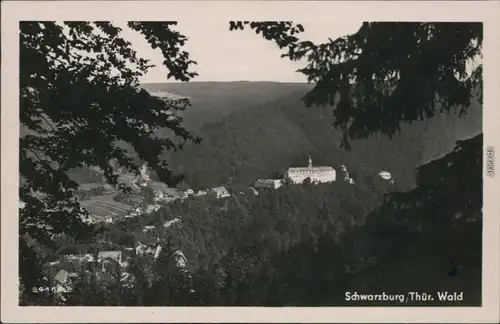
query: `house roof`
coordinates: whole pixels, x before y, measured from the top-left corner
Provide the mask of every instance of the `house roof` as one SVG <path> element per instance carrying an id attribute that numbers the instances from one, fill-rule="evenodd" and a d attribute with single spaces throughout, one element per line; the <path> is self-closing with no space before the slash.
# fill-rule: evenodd
<path id="1" fill-rule="evenodd" d="M 36 240 L 31 237 L 28 233 L 24 233 L 23 237 L 28 246 L 32 247 L 32 246 L 37 244 Z"/>
<path id="2" fill-rule="evenodd" d="M 178 190 L 174 188 L 170 188 L 169 186 L 164 183 L 155 181 L 148 181 L 147 184 L 148 187 L 158 190 L 168 195 L 183 195 L 183 192 L 181 192 Z"/>
<path id="3" fill-rule="evenodd" d="M 137 247 L 152 247 L 156 246 L 160 244 L 160 241 L 158 240 L 148 240 L 146 241 L 138 241 L 137 243 Z"/>
<path id="4" fill-rule="evenodd" d="M 263 183 L 272 183 L 284 181 L 281 179 L 257 179 L 256 182 Z"/>
<path id="5" fill-rule="evenodd" d="M 253 187 L 251 187 L 247 188 L 253 192 L 253 193 L 258 195 L 258 191 Z"/>
<path id="6" fill-rule="evenodd" d="M 109 258 L 114 259 L 118 261 L 121 257 L 122 253 L 121 251 L 100 251 L 98 254 L 98 258 Z"/>
<path id="7" fill-rule="evenodd" d="M 87 190 L 94 189 L 101 187 L 105 189 L 106 190 L 112 190 L 113 188 L 112 186 L 108 184 L 92 183 L 81 183 L 83 184 L 79 184 L 79 189 Z"/>
<path id="8" fill-rule="evenodd" d="M 64 255 L 63 258 L 67 260 L 75 260 L 90 261 L 94 259 L 94 258 L 93 254 L 70 254 L 68 255 Z"/>
<path id="9" fill-rule="evenodd" d="M 380 171 L 379 174 L 381 177 L 382 178 L 386 180 L 392 179 L 391 178 L 391 176 L 390 172 L 386 171 Z"/>
<path id="10" fill-rule="evenodd" d="M 54 279 L 56 281 L 61 284 L 66 282 L 69 276 L 69 272 L 65 271 L 67 270 L 61 269 L 56 275 Z"/>
<path id="11" fill-rule="evenodd" d="M 225 188 L 227 187 L 221 186 L 213 188 L 211 190 L 216 192 L 223 193 L 229 193 L 227 189 Z"/>
<path id="12" fill-rule="evenodd" d="M 169 227 L 174 224 L 182 221 L 181 220 L 180 218 L 175 218 L 172 220 L 166 221 L 163 226 L 165 227 Z"/>
<path id="13" fill-rule="evenodd" d="M 176 250 L 174 253 L 175 256 L 183 259 L 186 261 L 187 261 L 187 259 L 184 254 L 181 250 Z"/>

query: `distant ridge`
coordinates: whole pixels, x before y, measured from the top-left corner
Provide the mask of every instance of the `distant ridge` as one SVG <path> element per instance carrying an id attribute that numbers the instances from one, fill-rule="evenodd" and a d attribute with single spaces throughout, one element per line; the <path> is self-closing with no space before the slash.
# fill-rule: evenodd
<path id="1" fill-rule="evenodd" d="M 291 94 L 298 94 L 300 98 L 307 93 L 313 86 L 306 83 L 286 83 L 266 81 L 233 81 L 231 82 L 193 82 L 181 83 L 169 82 L 163 83 L 145 83 L 140 86 L 152 93 L 164 93 L 180 97 L 189 98 L 192 106 L 182 112 L 186 127 L 192 130 L 197 130 L 205 123 L 219 120 L 231 112 L 249 108 L 278 100 Z"/>
<path id="2" fill-rule="evenodd" d="M 201 145 L 186 145 L 184 150 L 177 152 L 169 157 L 172 167 L 178 171 L 185 173 L 187 182 L 192 185 L 203 187 L 218 183 L 223 183 L 230 179 L 233 184 L 247 185 L 259 177 L 272 177 L 282 173 L 291 165 L 304 163 L 309 152 L 318 163 L 337 167 L 342 164 L 359 174 L 362 170 L 377 174 L 381 170 L 389 169 L 405 188 L 413 186 L 415 168 L 425 162 L 447 153 L 454 147 L 456 140 L 468 138 L 480 132 L 482 127 L 482 107 L 473 101 L 468 114 L 462 118 L 453 113 L 448 116 L 430 118 L 423 122 L 419 121 L 401 126 L 402 130 L 390 141 L 387 136 L 375 135 L 363 140 L 351 141 L 352 151 L 346 151 L 339 148 L 340 136 L 338 132 L 332 125 L 332 107 L 319 107 L 306 109 L 301 99 L 308 89 L 303 85 L 281 85 L 274 100 L 269 96 L 264 101 L 257 91 L 270 91 L 259 84 L 252 90 L 253 83 L 241 83 L 238 88 L 248 92 L 239 94 L 242 98 L 255 91 L 255 95 L 250 97 L 248 103 L 225 107 L 221 106 L 217 118 L 213 116 L 204 120 L 197 132 L 203 139 Z M 233 92 L 228 95 L 238 98 L 238 93 Z M 218 99 L 230 104 L 227 97 Z M 280 92 L 283 88 L 289 91 L 284 95 Z"/>

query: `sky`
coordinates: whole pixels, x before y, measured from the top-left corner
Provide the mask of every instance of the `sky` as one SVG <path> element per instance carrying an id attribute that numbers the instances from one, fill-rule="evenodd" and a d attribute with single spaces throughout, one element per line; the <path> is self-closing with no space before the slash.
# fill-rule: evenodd
<path id="1" fill-rule="evenodd" d="M 189 38 L 184 47 L 190 54 L 191 59 L 199 63 L 191 68 L 199 74 L 193 81 L 265 81 L 288 82 L 307 82 L 305 76 L 295 71 L 304 66 L 304 62 L 292 62 L 288 59 L 279 57 L 282 53 L 275 43 L 266 40 L 251 30 L 237 31 L 229 31 L 229 23 L 224 21 L 216 22 L 184 22 L 180 21 L 176 27 L 179 32 Z M 162 64 L 163 58 L 160 51 L 151 49 L 144 38 L 138 33 L 127 28 L 125 23 L 115 23 L 123 28 L 122 37 L 130 41 L 140 57 L 148 58 L 155 67 L 139 81 L 146 83 L 175 82 L 175 79 L 165 79 L 168 71 Z M 304 33 L 300 34 L 300 39 L 322 42 L 356 32 L 361 25 L 361 21 L 357 23 L 353 22 L 337 24 L 333 23 L 328 25 L 301 22 L 305 29 Z"/>

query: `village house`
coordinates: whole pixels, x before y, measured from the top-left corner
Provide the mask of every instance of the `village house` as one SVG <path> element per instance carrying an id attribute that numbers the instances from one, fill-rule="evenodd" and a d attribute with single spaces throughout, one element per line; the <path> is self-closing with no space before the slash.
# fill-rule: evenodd
<path id="1" fill-rule="evenodd" d="M 341 165 L 341 169 L 344 173 L 344 181 L 348 182 L 350 184 L 354 184 L 354 180 L 351 178 L 349 173 L 345 165 Z"/>
<path id="2" fill-rule="evenodd" d="M 379 175 L 382 179 L 390 181 L 391 179 L 392 181 L 392 176 L 390 172 L 386 171 L 381 171 L 380 170 Z"/>
<path id="3" fill-rule="evenodd" d="M 187 259 L 184 254 L 181 250 L 177 250 L 174 252 L 174 256 L 177 263 L 177 266 L 182 269 L 185 269 L 187 266 Z"/>
<path id="4" fill-rule="evenodd" d="M 85 223 L 90 224 L 104 223 L 102 222 L 109 223 L 113 223 L 113 217 L 109 215 L 103 216 L 102 216 L 95 214 L 91 214 L 87 216 L 89 217 L 83 218 L 82 217 L 82 221 Z"/>
<path id="5" fill-rule="evenodd" d="M 64 254 L 63 259 L 70 261 L 77 261 L 75 260 L 82 262 L 94 262 L 95 260 L 94 255 L 90 254 L 82 254 L 78 255 L 70 254 L 69 255 L 65 255 Z"/>
<path id="6" fill-rule="evenodd" d="M 258 196 L 259 194 L 257 190 L 253 187 L 249 187 L 250 192 L 255 195 Z"/>
<path id="7" fill-rule="evenodd" d="M 71 280 L 77 278 L 78 274 L 74 272 L 69 272 L 63 269 L 58 272 L 54 278 L 54 284 L 59 287 L 64 288 L 63 291 L 71 284 Z"/>
<path id="8" fill-rule="evenodd" d="M 63 270 L 67 271 L 69 273 L 79 273 L 83 272 L 90 271 L 92 265 L 95 261 L 94 255 L 90 254 L 85 254 L 77 255 L 71 254 L 60 256 L 59 260 L 52 261 L 47 263 L 44 268 L 44 271 L 50 279 L 52 281 L 57 273 Z"/>
<path id="9" fill-rule="evenodd" d="M 146 208 L 145 212 L 149 214 L 150 213 L 155 212 L 153 211 L 158 211 L 161 207 L 161 205 L 157 205 L 158 204 L 154 205 L 148 205 Z"/>
<path id="10" fill-rule="evenodd" d="M 173 220 L 167 221 L 165 222 L 163 226 L 166 228 L 167 228 L 176 223 L 182 222 L 180 218 L 174 218 Z"/>
<path id="11" fill-rule="evenodd" d="M 120 281 L 124 287 L 128 288 L 132 288 L 134 285 L 135 281 L 135 277 L 131 274 L 125 271 L 122 271 L 121 274 Z"/>
<path id="12" fill-rule="evenodd" d="M 148 225 L 144 227 L 143 232 L 146 232 L 151 231 L 155 229 L 155 227 L 156 226 Z"/>
<path id="13" fill-rule="evenodd" d="M 141 168 L 140 170 L 140 174 L 143 180 L 148 181 L 150 181 L 149 169 L 147 163 L 144 163 Z"/>
<path id="14" fill-rule="evenodd" d="M 89 225 L 98 223 L 102 221 L 102 219 L 101 217 L 94 214 L 89 214 L 91 215 L 86 216 L 82 214 L 80 216 L 81 221 Z"/>
<path id="15" fill-rule="evenodd" d="M 276 189 L 280 188 L 283 184 L 284 180 L 282 179 L 257 179 L 254 184 L 254 188 L 263 189 Z"/>
<path id="16" fill-rule="evenodd" d="M 74 280 L 79 276 L 75 273 L 70 273 L 63 269 L 58 272 L 54 278 L 52 286 L 53 291 L 56 297 L 57 298 L 63 301 L 66 301 L 64 294 L 71 292 Z"/>
<path id="17" fill-rule="evenodd" d="M 227 189 L 223 186 L 219 186 L 219 187 L 212 188 L 210 191 L 213 193 L 215 193 L 217 199 L 225 198 L 230 196 L 230 194 Z"/>
<path id="18" fill-rule="evenodd" d="M 153 256 L 154 260 L 158 258 L 162 250 L 162 248 L 159 242 L 159 238 L 158 237 L 158 242 L 154 243 L 145 244 L 139 241 L 138 244 L 136 248 L 136 254 L 139 255 L 148 255 Z"/>
<path id="19" fill-rule="evenodd" d="M 153 190 L 155 196 L 155 200 L 160 201 L 168 200 L 172 200 L 188 196 L 187 192 L 180 191 L 173 188 L 168 187 L 167 185 L 161 182 L 152 181 L 148 181 L 147 186 Z"/>
<path id="20" fill-rule="evenodd" d="M 193 195 L 198 196 L 202 196 L 207 194 L 207 191 L 203 190 L 199 190 Z"/>
<path id="21" fill-rule="evenodd" d="M 100 251 L 98 254 L 97 258 L 99 263 L 101 263 L 103 272 L 106 272 L 109 267 L 109 266 L 113 266 L 116 265 L 121 266 L 122 264 L 122 252 L 120 251 Z"/>

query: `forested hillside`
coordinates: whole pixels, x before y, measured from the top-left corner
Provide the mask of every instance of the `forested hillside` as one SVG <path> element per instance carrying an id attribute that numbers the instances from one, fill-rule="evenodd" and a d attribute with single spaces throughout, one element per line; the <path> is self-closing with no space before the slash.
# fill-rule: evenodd
<path id="1" fill-rule="evenodd" d="M 340 135 L 331 125 L 331 107 L 317 108 L 305 108 L 300 100 L 305 93 L 297 84 L 284 84 L 274 93 L 278 96 L 284 93 L 283 89 L 289 88 L 288 94 L 267 102 L 250 106 L 243 99 L 240 108 L 226 107 L 218 107 L 218 117 L 212 117 L 196 131 L 204 139 L 200 145 L 188 144 L 183 151 L 174 153 L 169 160 L 174 169 L 185 174 L 187 184 L 194 187 L 207 187 L 219 184 L 248 184 L 258 177 L 275 176 L 282 173 L 291 165 L 299 166 L 307 164 L 307 155 L 311 154 L 314 165 L 330 165 L 337 167 L 343 164 L 347 165 L 354 178 L 370 175 L 380 170 L 386 170 L 392 173 L 401 189 L 411 187 L 414 182 L 414 171 L 417 166 L 441 156 L 453 148 L 456 140 L 468 138 L 481 132 L 482 115 L 480 107 L 477 103 L 470 107 L 468 114 L 461 118 L 455 113 L 403 125 L 401 133 L 396 134 L 391 142 L 387 136 L 377 135 L 365 140 L 353 142 L 351 152 L 339 148 Z M 265 88 L 262 83 L 239 84 L 242 98 L 255 87 L 255 93 Z M 194 107 L 186 118 L 187 123 L 196 113 L 198 108 Z M 196 83 L 183 85 L 183 95 L 188 93 L 187 89 L 192 85 L 196 89 Z M 269 94 L 268 90 L 261 96 L 255 96 L 263 100 Z M 220 99 L 222 103 L 227 104 L 223 94 Z M 236 99 L 236 94 L 232 91 L 229 96 Z M 221 87 L 214 83 L 214 92 Z M 204 84 L 207 93 L 210 84 Z"/>
<path id="2" fill-rule="evenodd" d="M 215 121 L 228 114 L 235 111 L 266 103 L 288 95 L 297 91 L 303 93 L 310 90 L 313 86 L 303 83 L 254 82 L 241 81 L 239 82 L 201 82 L 179 83 L 156 83 L 144 84 L 141 86 L 152 93 L 159 92 L 167 92 L 179 96 L 188 97 L 192 106 L 181 114 L 185 117 L 186 126 L 191 129 L 196 130 L 208 122 Z"/>
<path id="3" fill-rule="evenodd" d="M 471 181 L 480 170 L 471 168 L 468 177 L 426 183 L 426 177 L 419 177 L 419 185 L 413 192 L 397 193 L 382 198 L 395 189 L 387 182 L 358 182 L 354 186 L 342 181 L 329 184 L 317 185 L 308 184 L 287 186 L 273 191 L 263 191 L 257 197 L 248 191 L 237 193 L 228 199 L 217 199 L 209 195 L 170 204 L 154 213 L 108 225 L 100 229 L 92 242 L 80 244 L 70 238 L 61 239 L 59 243 L 66 253 L 90 253 L 105 249 L 125 249 L 134 246 L 134 241 L 151 242 L 159 239 L 164 246 L 182 250 L 187 257 L 189 270 L 192 276 L 187 280 L 170 268 L 168 260 L 156 267 L 152 274 L 156 283 L 149 288 L 139 282 L 140 291 L 120 286 L 104 291 L 99 286 L 89 295 L 105 298 L 106 305 L 243 305 L 276 306 L 343 305 L 345 291 L 405 291 L 436 290 L 465 292 L 465 298 L 460 305 L 478 305 L 482 296 L 477 284 L 481 279 L 481 222 L 470 221 L 478 209 L 474 205 L 471 214 L 457 220 L 453 211 L 444 209 L 449 192 L 443 187 L 470 183 L 473 191 L 480 187 Z M 441 193 L 432 208 L 424 211 L 417 209 L 401 210 L 394 201 L 409 199 L 414 205 L 420 202 L 413 197 L 427 193 L 429 185 Z M 103 304 L 87 298 L 89 287 L 72 293 L 70 304 Z M 419 174 L 439 171 L 443 164 L 449 164 L 448 158 L 432 162 L 423 167 Z M 460 260 L 460 277 L 447 277 L 451 258 Z M 139 279 L 147 267 L 144 260 L 137 260 L 139 267 L 130 267 L 128 271 Z M 466 154 L 463 164 L 475 158 L 469 149 L 457 154 Z M 182 220 L 166 229 L 162 224 L 177 217 Z M 157 227 L 154 231 L 145 233 L 142 228 L 149 225 Z M 189 296 L 183 292 L 193 288 Z M 480 135 L 473 141 L 481 141 Z"/>
<path id="4" fill-rule="evenodd" d="M 387 282 L 396 290 L 403 286 L 408 292 L 422 288 L 465 291 L 467 305 L 480 303 L 480 292 L 475 285 L 481 277 L 477 251 L 481 242 L 480 223 L 450 226 L 450 220 L 441 221 L 429 216 L 425 231 L 420 231 L 418 224 L 401 225 L 390 202 L 384 203 L 383 194 L 390 192 L 405 192 L 414 186 L 417 167 L 451 152 L 458 139 L 470 138 L 481 131 L 481 111 L 479 105 L 472 105 L 467 116 L 460 118 L 455 114 L 434 117 L 427 121 L 404 125 L 392 141 L 383 136 L 353 142 L 351 152 L 338 148 L 340 137 L 331 126 L 331 108 L 304 108 L 300 102 L 302 92 L 296 90 L 283 97 L 258 105 L 238 108 L 220 107 L 219 114 L 197 129 L 204 141 L 198 145 L 190 145 L 168 157 L 172 167 L 186 175 L 186 184 L 192 187 L 208 187 L 220 184 L 247 185 L 257 177 L 278 176 L 290 165 L 305 165 L 309 153 L 316 165 L 334 165 L 342 178 L 339 166 L 344 163 L 357 184 L 351 185 L 341 181 L 333 184 L 317 186 L 305 185 L 288 187 L 254 196 L 250 192 L 238 193 L 226 200 L 217 200 L 208 196 L 172 204 L 151 215 L 125 221 L 100 230 L 96 238 L 104 244 L 77 244 L 61 241 L 66 253 L 82 253 L 107 248 L 125 249 L 138 241 L 153 241 L 158 237 L 167 245 L 182 249 L 188 258 L 192 279 L 180 287 L 195 288 L 197 294 L 176 298 L 189 303 L 204 305 L 329 305 L 346 303 L 342 292 L 388 290 Z M 449 259 L 458 257 L 462 266 L 460 279 L 447 277 Z M 391 172 L 397 182 L 393 186 L 374 175 L 382 169 Z M 178 217 L 182 218 L 182 222 L 166 230 L 161 224 Z M 151 305 L 165 304 L 169 298 L 156 296 Z M 141 231 L 148 224 L 161 229 L 146 234 Z M 131 305 L 136 305 L 138 297 L 129 291 L 126 298 L 132 298 Z M 113 303 L 124 304 L 126 299 L 117 296 Z M 424 212 L 433 216 L 440 209 L 437 205 L 436 210 Z M 145 287 L 142 295 L 151 293 Z M 448 199 L 443 191 L 442 200 Z M 160 272 L 157 278 L 165 278 Z"/>
<path id="5" fill-rule="evenodd" d="M 383 195 L 391 186 L 370 187 L 363 184 L 353 186 L 343 182 L 315 186 L 311 184 L 285 187 L 275 191 L 262 192 L 257 196 L 247 192 L 239 193 L 227 199 L 219 200 L 209 196 L 195 198 L 165 206 L 157 212 L 137 218 L 124 220 L 115 224 L 105 225 L 97 231 L 94 240 L 87 242 L 78 242 L 69 237 L 59 238 L 58 245 L 61 253 L 94 253 L 100 249 L 116 249 L 123 250 L 134 246 L 135 242 L 153 242 L 158 238 L 164 246 L 182 250 L 187 257 L 192 280 L 188 285 L 196 290 L 190 303 L 217 305 L 273 305 L 308 304 L 312 298 L 321 297 L 309 291 L 311 284 L 315 290 L 320 282 L 335 284 L 341 277 L 371 266 L 384 249 L 384 242 L 377 241 L 361 228 L 370 212 L 381 204 Z M 108 299 L 108 303 L 120 305 L 135 297 L 133 292 L 124 290 L 114 301 Z M 72 293 L 73 302 L 88 304 L 93 302 L 79 292 Z M 164 222 L 179 217 L 181 222 L 168 228 L 163 227 Z M 169 297 L 158 297 L 151 305 L 165 305 Z M 142 229 L 149 224 L 157 227 L 154 231 L 146 233 Z M 293 292 L 307 293 L 299 298 L 293 297 Z M 175 281 L 179 274 L 173 273 L 169 282 Z M 129 268 L 129 272 L 138 277 L 133 269 Z M 152 293 L 145 288 L 142 294 Z M 146 269 L 144 263 L 139 268 Z"/>
<path id="6" fill-rule="evenodd" d="M 153 92 L 163 91 L 190 98 L 193 105 L 181 113 L 188 128 L 193 130 L 203 141 L 199 144 L 189 143 L 180 151 L 167 153 L 163 156 L 174 170 L 185 175 L 185 185 L 195 188 L 205 188 L 223 184 L 230 185 L 247 185 L 259 177 L 280 177 L 288 167 L 306 165 L 309 153 L 315 165 L 330 165 L 336 168 L 343 164 L 347 166 L 352 177 L 357 180 L 369 177 L 381 170 L 390 171 L 396 181 L 396 188 L 404 190 L 414 186 L 415 168 L 450 151 L 457 140 L 469 138 L 479 133 L 482 128 L 482 114 L 480 106 L 474 101 L 465 116 L 460 118 L 457 112 L 402 125 L 402 131 L 391 140 L 385 135 L 376 135 L 364 140 L 352 141 L 350 151 L 339 148 L 340 134 L 332 126 L 331 107 L 305 108 L 301 99 L 310 88 L 309 84 L 261 82 L 194 82 L 189 83 L 145 84 L 145 88 Z M 95 178 L 91 171 L 73 172 L 73 177 L 81 182 L 88 176 L 90 181 Z"/>

